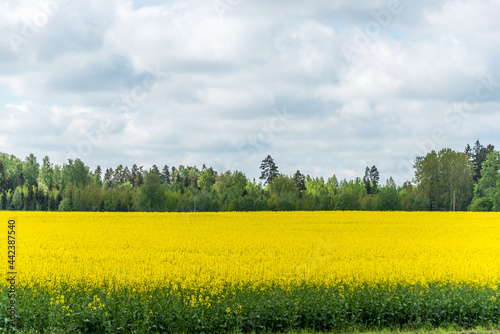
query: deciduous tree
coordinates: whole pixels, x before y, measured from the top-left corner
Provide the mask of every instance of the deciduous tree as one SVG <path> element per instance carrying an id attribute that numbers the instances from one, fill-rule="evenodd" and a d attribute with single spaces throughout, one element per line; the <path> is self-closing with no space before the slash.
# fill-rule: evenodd
<path id="1" fill-rule="evenodd" d="M 487 159 L 483 164 L 481 174 L 481 178 L 475 189 L 475 195 L 473 205 L 476 205 L 476 208 L 481 207 L 485 208 L 490 207 L 494 211 L 500 211 L 500 152 L 495 151 L 490 153 L 487 155 Z M 481 202 L 481 205 L 477 204 Z"/>
<path id="2" fill-rule="evenodd" d="M 161 184 L 161 180 L 159 175 L 155 173 L 147 172 L 144 177 L 144 183 L 141 187 L 139 193 L 138 191 L 137 204 L 138 208 L 142 211 L 151 211 L 158 212 L 165 211 L 166 199 L 166 195 L 164 190 Z"/>

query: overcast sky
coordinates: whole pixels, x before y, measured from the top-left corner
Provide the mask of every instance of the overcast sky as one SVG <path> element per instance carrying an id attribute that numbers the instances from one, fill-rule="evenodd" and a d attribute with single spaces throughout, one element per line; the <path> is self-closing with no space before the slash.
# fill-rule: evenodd
<path id="1" fill-rule="evenodd" d="M 498 20 L 500 1 L 406 0 L 397 1 L 325 0 L 209 0 L 191 1 L 51 0 L 33 1 L 0 1 L 0 151 L 23 158 L 33 152 L 40 162 L 48 154 L 54 163 L 63 164 L 70 158 L 81 158 L 90 168 L 138 164 L 147 168 L 154 164 L 212 166 L 217 170 L 241 170 L 250 178 L 258 178 L 260 162 L 270 153 L 282 173 L 293 174 L 298 168 L 303 174 L 351 179 L 363 175 L 366 166 L 377 165 L 383 181 L 391 175 L 399 184 L 413 177 L 412 163 L 416 156 L 446 147 L 461 151 L 478 138 L 484 144 L 492 143 L 500 148 L 500 27 Z"/>

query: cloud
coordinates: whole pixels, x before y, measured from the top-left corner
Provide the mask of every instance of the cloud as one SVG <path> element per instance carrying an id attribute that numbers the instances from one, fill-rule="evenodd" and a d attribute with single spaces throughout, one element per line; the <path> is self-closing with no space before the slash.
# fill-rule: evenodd
<path id="1" fill-rule="evenodd" d="M 459 150 L 479 137 L 483 143 L 495 143 L 498 120 L 500 68 L 498 58 L 500 29 L 496 23 L 499 4 L 494 1 L 340 1 L 288 1 L 285 7 L 281 1 L 126 1 L 122 0 L 81 2 L 61 0 L 25 1 L 0 3 L 0 82 L 1 150 L 22 157 L 32 152 L 40 158 L 48 154 L 59 164 L 78 154 L 90 166 L 115 167 L 119 165 L 208 164 L 217 169 L 239 169 L 251 178 L 258 178 L 260 161 L 271 153 L 284 173 L 293 174 L 298 168 L 304 173 L 328 177 L 335 173 L 340 178 L 362 176 L 365 166 L 378 165 L 382 179 L 392 176 L 400 183 L 412 177 L 411 167 L 402 172 L 401 164 L 410 165 L 415 156 L 424 154 L 426 149 L 448 147 Z M 444 135 L 436 139 L 436 130 Z"/>

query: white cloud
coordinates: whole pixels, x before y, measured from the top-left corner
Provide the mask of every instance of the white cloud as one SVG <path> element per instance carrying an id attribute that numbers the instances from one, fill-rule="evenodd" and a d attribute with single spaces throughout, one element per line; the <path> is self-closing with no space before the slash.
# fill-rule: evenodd
<path id="1" fill-rule="evenodd" d="M 328 177 L 335 173 L 339 178 L 361 176 L 366 165 L 378 165 L 382 180 L 392 175 L 399 183 L 412 176 L 400 172 L 400 164 L 427 148 L 435 130 L 442 130 L 446 136 L 432 144 L 437 148 L 448 147 L 459 150 L 479 137 L 483 143 L 495 143 L 498 120 L 500 68 L 498 59 L 500 30 L 495 20 L 500 7 L 497 1 L 402 1 L 396 14 L 386 1 L 288 1 L 201 1 L 137 2 L 123 0 L 72 2 L 45 8 L 39 2 L 25 1 L 0 3 L 0 84 L 1 150 L 23 157 L 32 152 L 41 157 L 48 154 L 59 164 L 76 152 L 90 166 L 187 164 L 212 165 L 217 169 L 241 169 L 250 177 L 258 177 L 258 166 L 267 153 L 274 156 L 283 173 L 304 172 Z M 493 92 L 464 116 L 447 112 L 474 95 L 488 73 L 494 78 L 487 87 Z M 288 117 L 279 124 L 275 111 L 285 109 Z M 14 34 L 23 38 L 17 49 L 10 38 Z M 345 45 L 355 47 L 350 57 L 345 58 Z M 37 19 L 41 20 L 31 35 L 25 35 Z M 359 33 L 368 35 L 360 46 Z"/>

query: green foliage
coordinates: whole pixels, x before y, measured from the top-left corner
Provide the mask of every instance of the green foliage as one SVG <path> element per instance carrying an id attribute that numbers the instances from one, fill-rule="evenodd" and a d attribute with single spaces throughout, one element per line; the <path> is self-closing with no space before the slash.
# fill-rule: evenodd
<path id="1" fill-rule="evenodd" d="M 307 194 L 303 196 L 300 201 L 300 206 L 298 206 L 299 209 L 305 211 L 311 211 L 316 210 L 316 196 L 311 194 Z"/>
<path id="2" fill-rule="evenodd" d="M 100 166 L 97 166 L 93 174 L 92 175 L 92 181 L 91 179 L 92 184 L 99 185 L 97 186 L 102 187 L 102 170 Z"/>
<path id="3" fill-rule="evenodd" d="M 283 211 L 291 211 L 296 210 L 297 204 L 297 195 L 288 193 L 286 196 L 282 196 L 278 197 L 278 210 Z"/>
<path id="4" fill-rule="evenodd" d="M 62 171 L 62 186 L 64 187 L 70 183 L 77 186 L 84 186 L 90 183 L 91 177 L 89 173 L 89 167 L 85 166 L 83 162 L 78 158 L 73 161 L 72 159 L 68 159 L 68 163 L 63 166 Z"/>
<path id="5" fill-rule="evenodd" d="M 493 201 L 488 197 L 477 197 L 472 200 L 469 210 L 471 211 L 478 212 L 488 212 L 493 210 Z"/>
<path id="6" fill-rule="evenodd" d="M 237 209 L 239 211 L 255 211 L 255 205 L 254 207 L 255 200 L 249 196 L 248 195 L 243 197 L 242 197 L 238 200 Z"/>
<path id="7" fill-rule="evenodd" d="M 30 154 L 25 160 L 23 163 L 23 169 L 24 185 L 25 185 L 29 188 L 35 185 L 37 182 L 38 177 L 39 173 L 39 164 L 37 161 L 36 157 L 32 154 Z"/>
<path id="8" fill-rule="evenodd" d="M 216 181 L 215 174 L 211 167 L 210 168 L 206 170 L 201 172 L 197 181 L 197 185 L 202 191 L 206 192 L 210 192 L 212 188 Z"/>
<path id="9" fill-rule="evenodd" d="M 488 154 L 494 151 L 494 146 L 490 144 L 485 147 L 479 143 L 479 139 L 477 139 L 472 149 L 468 143 L 464 152 L 469 156 L 473 166 L 474 173 L 473 178 L 476 185 L 480 180 L 482 176 L 481 173 L 483 164 L 487 159 Z"/>
<path id="10" fill-rule="evenodd" d="M 475 195 L 474 200 L 471 206 L 471 210 L 486 211 L 491 211 L 489 210 L 483 210 L 488 209 L 490 205 L 492 211 L 500 211 L 500 152 L 494 152 L 487 154 L 487 160 L 483 163 L 481 173 L 481 178 L 475 190 Z"/>
<path id="11" fill-rule="evenodd" d="M 319 210 L 335 210 L 339 197 L 331 193 L 329 193 L 321 197 L 320 206 Z"/>
<path id="12" fill-rule="evenodd" d="M 377 194 L 378 189 L 379 175 L 378 169 L 377 169 L 375 165 L 374 164 L 371 168 L 367 167 L 365 169 L 365 174 L 363 178 L 363 183 L 365 187 L 367 194 Z"/>
<path id="13" fill-rule="evenodd" d="M 128 333 L 136 332 L 145 333 L 271 333 L 297 331 L 326 332 L 361 332 L 387 330 L 394 332 L 405 330 L 416 331 L 441 327 L 470 328 L 480 326 L 497 329 L 500 325 L 500 305 L 497 300 L 500 296 L 496 288 L 448 284 L 443 282 L 426 285 L 410 285 L 388 286 L 383 284 L 352 287 L 341 284 L 334 286 L 319 286 L 299 285 L 286 290 L 275 286 L 257 290 L 245 286 L 235 289 L 225 288 L 213 297 L 205 291 L 182 289 L 173 289 L 169 287 L 150 288 L 143 292 L 122 288 L 97 288 L 90 286 L 71 286 L 63 285 L 53 292 L 37 285 L 31 287 L 21 286 L 17 287 L 16 303 L 18 307 L 17 331 L 57 332 Z M 7 287 L 3 286 L 0 291 L 3 301 L 7 301 Z M 7 314 L 7 302 L 1 302 L 0 312 Z M 1 322 L 0 331 L 6 331 L 6 322 Z M 63 302 L 59 296 L 65 296 Z"/>
<path id="14" fill-rule="evenodd" d="M 229 203 L 227 207 L 227 211 L 233 212 L 231 211 L 237 211 L 238 207 L 238 203 L 237 199 L 233 198 Z"/>
<path id="15" fill-rule="evenodd" d="M 364 194 L 360 199 L 361 210 L 368 211 L 374 210 L 374 205 L 375 201 L 378 197 L 379 196 L 368 194 Z"/>
<path id="16" fill-rule="evenodd" d="M 38 180 L 39 185 L 43 186 L 48 189 L 50 190 L 55 185 L 54 178 L 54 172 L 53 165 L 50 161 L 50 158 L 46 155 L 43 160 L 43 163 L 39 173 Z"/>
<path id="17" fill-rule="evenodd" d="M 452 210 L 454 198 L 457 210 L 465 210 L 472 197 L 473 189 L 473 166 L 467 154 L 453 151 L 450 149 L 443 149 L 438 152 L 432 151 L 424 157 L 417 157 L 415 164 L 415 178 L 418 184 L 419 189 L 429 201 L 431 210 Z"/>
<path id="18" fill-rule="evenodd" d="M 12 204 L 14 209 L 17 210 L 21 210 L 23 203 L 23 199 L 21 187 L 17 186 L 12 197 Z"/>
<path id="19" fill-rule="evenodd" d="M 398 193 L 396 189 L 391 187 L 383 187 L 380 191 L 374 204 L 374 209 L 378 211 L 396 211 L 401 210 L 401 201 Z"/>
<path id="20" fill-rule="evenodd" d="M 305 177 L 298 169 L 293 178 L 295 183 L 295 186 L 298 192 L 299 198 L 301 198 L 304 191 L 307 189 L 305 184 L 306 180 Z"/>
<path id="21" fill-rule="evenodd" d="M 7 200 L 7 195 L 5 191 L 4 190 L 1 194 L 0 192 L 0 210 L 6 210 L 8 209 Z"/>
<path id="22" fill-rule="evenodd" d="M 279 203 L 277 195 L 272 195 L 267 201 L 267 206 L 270 211 L 275 211 L 279 209 Z"/>
<path id="23" fill-rule="evenodd" d="M 232 196 L 239 197 L 243 196 L 247 185 L 248 181 L 243 173 L 238 171 L 233 172 L 228 171 L 218 176 L 216 181 L 213 186 L 214 190 L 221 195 L 227 194 Z"/>
<path id="24" fill-rule="evenodd" d="M 378 211 L 397 211 L 402 209 L 401 199 L 399 193 L 393 180 L 390 178 L 387 182 L 385 187 L 381 188 L 375 200 L 373 208 Z"/>
<path id="25" fill-rule="evenodd" d="M 282 194 L 286 196 L 297 193 L 298 195 L 298 189 L 297 189 L 295 180 L 285 175 L 281 174 L 279 174 L 274 180 L 274 191 L 277 195 L 281 195 Z"/>
<path id="26" fill-rule="evenodd" d="M 264 185 L 269 184 L 271 188 L 271 195 L 273 195 L 273 181 L 279 174 L 278 167 L 275 163 L 273 159 L 269 154 L 262 162 L 260 169 L 262 170 L 260 178 L 260 179 L 265 181 Z"/>
<path id="27" fill-rule="evenodd" d="M 483 162 L 484 175 L 476 187 L 474 200 L 471 205 L 473 190 L 472 178 L 474 157 L 472 153 L 457 153 L 446 148 L 438 152 L 432 151 L 424 157 L 419 157 L 415 164 L 417 185 L 406 184 L 399 188 L 378 187 L 379 173 L 375 166 L 366 168 L 364 177 L 339 181 L 335 175 L 327 179 L 302 174 L 299 170 L 291 176 L 279 174 L 278 169 L 270 155 L 261 164 L 263 183 L 250 182 L 241 171 L 217 172 L 203 165 L 202 172 L 194 166 L 164 167 L 161 171 L 154 165 L 148 172 L 134 164 L 131 169 L 122 165 L 104 170 L 98 165 L 93 173 L 80 159 L 70 160 L 62 166 L 52 164 L 49 157 L 45 155 L 41 167 L 32 153 L 23 161 L 12 155 L 0 153 L 0 206 L 5 210 L 124 211 L 222 211 L 229 210 L 242 211 L 265 210 L 420 210 L 452 210 L 455 201 L 457 210 L 500 210 L 500 182 L 497 176 L 498 165 L 496 152 L 492 152 L 491 159 Z M 147 174 L 156 175 L 154 182 L 151 178 L 145 182 Z"/>
<path id="28" fill-rule="evenodd" d="M 361 208 L 361 204 L 359 200 L 359 196 L 355 189 L 351 188 L 345 188 L 347 189 L 343 190 L 339 199 L 338 209 L 341 210 L 360 210 Z"/>
<path id="29" fill-rule="evenodd" d="M 142 211 L 151 211 L 158 212 L 165 211 L 166 200 L 167 198 L 164 190 L 161 184 L 161 179 L 159 175 L 155 173 L 145 173 L 144 183 L 140 189 L 136 198 L 137 204 L 138 209 Z"/>
<path id="30" fill-rule="evenodd" d="M 324 178 L 322 177 L 312 177 L 308 175 L 307 174 L 305 182 L 306 192 L 307 194 L 316 195 L 323 195 L 327 193 L 328 191 L 326 184 L 325 186 Z"/>

